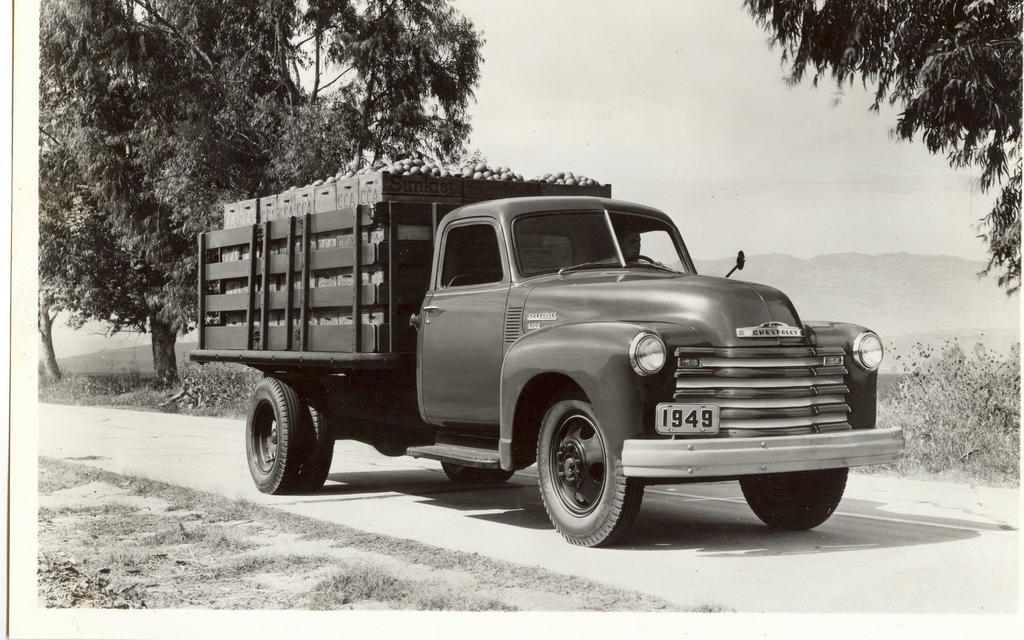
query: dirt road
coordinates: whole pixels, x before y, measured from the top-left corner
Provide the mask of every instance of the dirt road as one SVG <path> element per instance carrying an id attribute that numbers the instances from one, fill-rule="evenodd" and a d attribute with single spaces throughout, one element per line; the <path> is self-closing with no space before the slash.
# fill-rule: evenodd
<path id="1" fill-rule="evenodd" d="M 923 613 L 1007 613 L 1019 610 L 1019 491 L 853 474 L 837 514 L 822 526 L 810 532 L 778 532 L 763 526 L 746 506 L 736 483 L 648 487 L 636 527 L 624 544 L 612 549 L 581 549 L 565 543 L 548 522 L 538 494 L 535 469 L 518 472 L 506 485 L 459 492 L 434 462 L 384 457 L 360 443 L 337 442 L 331 475 L 322 492 L 307 496 L 276 497 L 259 494 L 251 483 L 245 463 L 242 421 L 93 408 L 39 405 L 39 454 L 60 459 L 76 459 L 112 471 L 145 475 L 160 480 L 248 499 L 284 510 L 371 531 L 544 568 L 656 595 L 683 606 L 718 605 L 740 612 Z"/>

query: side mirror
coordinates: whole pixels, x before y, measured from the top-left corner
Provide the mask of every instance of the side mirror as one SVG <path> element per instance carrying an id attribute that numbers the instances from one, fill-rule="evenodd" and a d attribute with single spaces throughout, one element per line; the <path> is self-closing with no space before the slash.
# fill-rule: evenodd
<path id="1" fill-rule="evenodd" d="M 745 264 L 745 257 L 744 253 L 741 249 L 738 253 L 735 266 L 728 273 L 725 277 L 727 278 L 733 274 L 737 269 L 742 270 Z"/>

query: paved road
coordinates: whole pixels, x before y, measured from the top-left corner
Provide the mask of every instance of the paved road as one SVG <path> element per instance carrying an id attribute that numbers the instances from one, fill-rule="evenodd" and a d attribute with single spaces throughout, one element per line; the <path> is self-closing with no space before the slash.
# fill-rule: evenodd
<path id="1" fill-rule="evenodd" d="M 276 497 L 259 494 L 250 481 L 244 455 L 243 423 L 239 421 L 93 408 L 39 405 L 39 454 L 61 459 L 74 459 L 115 472 L 126 472 L 251 500 L 285 510 L 362 529 L 577 575 L 657 595 L 685 606 L 715 604 L 743 612 L 999 613 L 1019 611 L 1019 491 L 853 475 L 838 513 L 811 532 L 779 532 L 763 526 L 744 503 L 737 483 L 648 487 L 637 523 L 625 545 L 612 549 L 583 549 L 566 544 L 548 522 L 538 494 L 535 469 L 518 472 L 506 485 L 457 492 L 435 462 L 381 456 L 369 447 L 353 442 L 337 442 L 331 476 L 323 491 L 311 496 Z"/>

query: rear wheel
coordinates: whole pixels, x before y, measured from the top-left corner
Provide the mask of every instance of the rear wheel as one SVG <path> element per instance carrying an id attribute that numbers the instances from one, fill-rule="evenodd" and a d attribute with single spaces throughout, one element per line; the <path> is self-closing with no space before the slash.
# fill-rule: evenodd
<path id="1" fill-rule="evenodd" d="M 848 475 L 848 468 L 830 469 L 744 476 L 739 481 L 745 499 L 755 515 L 770 527 L 791 530 L 805 530 L 813 528 L 825 522 L 835 510 L 843 495 Z"/>
<path id="2" fill-rule="evenodd" d="M 484 484 L 503 483 L 509 479 L 514 475 L 514 471 L 507 471 L 503 469 L 469 467 L 446 462 L 442 462 L 441 466 L 448 478 L 455 483 L 466 484 Z"/>
<path id="3" fill-rule="evenodd" d="M 297 488 L 298 479 L 303 460 L 302 448 L 299 444 L 302 416 L 305 411 L 294 389 L 277 378 L 267 377 L 260 382 L 254 391 L 246 424 L 246 450 L 249 469 L 256 486 L 261 492 L 276 495 L 290 492 Z"/>
<path id="4" fill-rule="evenodd" d="M 330 437 L 328 420 L 326 414 L 313 405 L 304 403 L 303 414 L 304 422 L 302 432 L 302 440 L 303 458 L 296 483 L 296 490 L 306 492 L 316 491 L 322 488 L 328 476 L 333 459 L 334 441 Z"/>
<path id="5" fill-rule="evenodd" d="M 543 418 L 538 441 L 537 462 L 542 499 L 551 522 L 569 543 L 590 547 L 610 545 L 622 538 L 635 521 L 643 496 L 643 485 L 639 480 L 626 478 L 623 474 L 620 460 L 608 447 L 605 435 L 590 404 L 580 400 L 571 399 L 557 402 L 550 407 Z"/>

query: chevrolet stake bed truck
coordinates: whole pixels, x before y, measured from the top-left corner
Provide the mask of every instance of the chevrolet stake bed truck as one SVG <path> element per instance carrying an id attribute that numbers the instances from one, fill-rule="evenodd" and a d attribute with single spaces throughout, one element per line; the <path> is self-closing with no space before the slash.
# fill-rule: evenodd
<path id="1" fill-rule="evenodd" d="M 251 474 L 259 490 L 271 494 L 319 490 L 328 476 L 335 439 L 352 439 L 371 444 L 384 454 L 436 459 L 455 483 L 497 483 L 536 463 L 543 503 L 555 528 L 571 543 L 594 547 L 618 541 L 634 522 L 647 484 L 737 480 L 753 513 L 772 528 L 809 529 L 827 520 L 841 499 L 849 467 L 891 462 L 902 454 L 902 429 L 876 426 L 876 381 L 883 345 L 871 330 L 849 324 L 802 321 L 790 300 L 776 288 L 697 274 L 676 225 L 660 210 L 610 199 L 610 187 L 571 189 L 575 196 L 546 196 L 542 186 L 478 184 L 476 180 L 416 181 L 383 173 L 307 194 L 310 207 L 288 212 L 281 201 L 240 203 L 262 212 L 255 224 L 203 234 L 200 240 L 200 328 L 196 362 L 240 362 L 266 373 L 254 392 L 246 427 L 246 449 Z"/>

